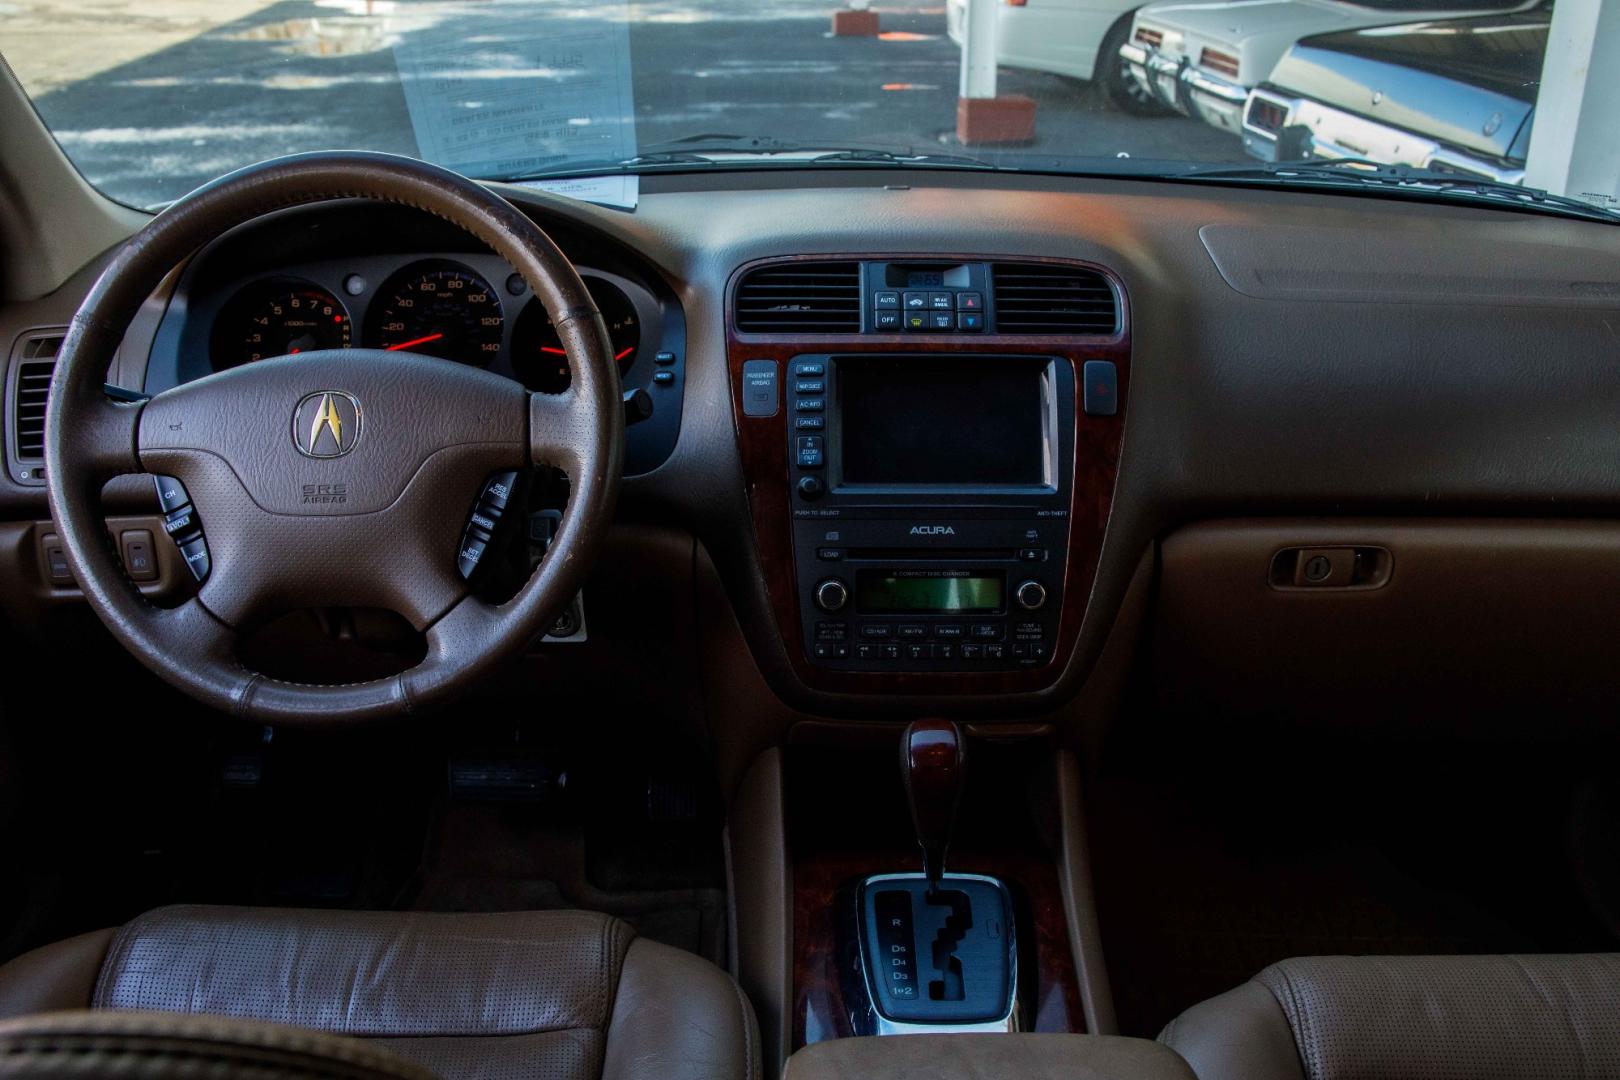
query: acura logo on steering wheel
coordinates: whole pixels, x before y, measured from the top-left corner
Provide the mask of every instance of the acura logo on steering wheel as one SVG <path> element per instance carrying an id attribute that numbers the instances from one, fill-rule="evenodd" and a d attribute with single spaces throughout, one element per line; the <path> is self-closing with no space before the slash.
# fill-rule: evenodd
<path id="1" fill-rule="evenodd" d="M 314 392 L 301 398 L 294 410 L 292 430 L 294 446 L 305 456 L 318 459 L 340 457 L 352 451 L 357 444 L 361 433 L 361 415 L 359 401 L 351 394 L 336 390 Z"/>

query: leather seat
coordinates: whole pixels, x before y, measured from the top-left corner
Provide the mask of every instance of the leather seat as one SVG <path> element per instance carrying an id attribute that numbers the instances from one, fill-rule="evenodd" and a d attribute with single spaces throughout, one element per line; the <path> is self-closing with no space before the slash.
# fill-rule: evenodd
<path id="1" fill-rule="evenodd" d="M 365 1039 L 444 1077 L 579 1080 L 657 1077 L 663 1080 L 755 1080 L 761 1067 L 755 1018 L 745 996 L 726 974 L 694 955 L 635 936 L 628 924 L 609 916 L 573 911 L 482 914 L 350 912 L 182 906 L 149 911 L 121 928 L 90 933 L 33 951 L 0 967 L 0 1018 L 69 1009 L 153 1010 L 267 1021 Z"/>
<path id="2" fill-rule="evenodd" d="M 1183 1056 L 1201 1080 L 1521 1080 L 1558 1077 L 1620 1077 L 1620 954 L 1529 956 L 1323 957 L 1294 959 L 1270 966 L 1245 985 L 1191 1008 L 1166 1027 L 1158 1039 Z"/>

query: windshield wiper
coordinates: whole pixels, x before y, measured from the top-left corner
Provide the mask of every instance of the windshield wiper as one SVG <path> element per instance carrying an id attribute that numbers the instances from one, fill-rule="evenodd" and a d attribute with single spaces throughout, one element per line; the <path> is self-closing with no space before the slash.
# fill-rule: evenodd
<path id="1" fill-rule="evenodd" d="M 719 133 L 701 133 L 649 146 L 630 158 L 572 162 L 564 168 L 541 170 L 499 178 L 508 182 L 618 173 L 699 167 L 770 167 L 781 157 L 794 166 L 825 165 L 923 166 L 966 169 L 997 169 L 993 163 L 967 155 L 914 150 L 910 147 L 891 149 L 789 143 L 766 136 L 748 136 Z"/>
<path id="2" fill-rule="evenodd" d="M 1530 187 L 1411 166 L 1386 164 L 1357 157 L 1330 160 L 1206 166 L 1194 166 L 1171 174 L 1173 178 L 1243 182 L 1248 181 L 1330 187 L 1373 188 L 1497 203 L 1510 202 L 1524 208 L 1537 209 L 1608 222 L 1620 222 L 1620 213 L 1581 200 Z"/>

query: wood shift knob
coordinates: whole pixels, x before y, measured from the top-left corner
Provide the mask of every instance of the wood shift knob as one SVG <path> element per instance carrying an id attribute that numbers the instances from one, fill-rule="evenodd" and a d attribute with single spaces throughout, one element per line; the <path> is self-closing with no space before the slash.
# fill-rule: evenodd
<path id="1" fill-rule="evenodd" d="M 918 842 L 922 852 L 924 872 L 931 888 L 937 885 L 941 877 L 965 783 L 966 767 L 965 741 L 957 724 L 946 719 L 917 720 L 908 725 L 901 740 L 900 765 Z"/>

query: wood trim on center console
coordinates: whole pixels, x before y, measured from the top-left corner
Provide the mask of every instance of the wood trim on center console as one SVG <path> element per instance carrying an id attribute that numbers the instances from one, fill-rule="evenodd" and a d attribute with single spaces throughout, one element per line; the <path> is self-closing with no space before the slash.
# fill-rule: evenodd
<path id="1" fill-rule="evenodd" d="M 1129 298 L 1120 279 L 1104 266 L 1080 260 L 983 255 L 865 253 L 858 255 L 808 255 L 758 260 L 743 265 L 732 275 L 727 294 L 727 351 L 734 421 L 764 583 L 791 667 L 804 685 L 815 690 L 868 694 L 983 694 L 1039 691 L 1059 678 L 1077 643 L 1096 573 L 1114 495 L 1128 402 L 1131 323 Z M 858 672 L 825 670 L 811 665 L 805 655 L 793 556 L 788 429 L 784 412 L 770 417 L 748 417 L 743 410 L 743 365 L 747 360 L 770 359 L 783 366 L 799 355 L 911 352 L 1056 356 L 1068 360 L 1075 371 L 1076 419 L 1069 539 L 1058 638 L 1045 665 L 1008 671 L 958 672 Z M 912 261 L 1011 262 L 1074 266 L 1101 274 L 1113 285 L 1120 303 L 1119 333 L 1109 336 L 935 333 L 761 334 L 735 330 L 735 289 L 747 273 L 763 265 L 818 261 Z M 1081 407 L 1083 362 L 1087 360 L 1112 360 L 1118 372 L 1117 413 L 1111 417 L 1085 416 Z"/>

